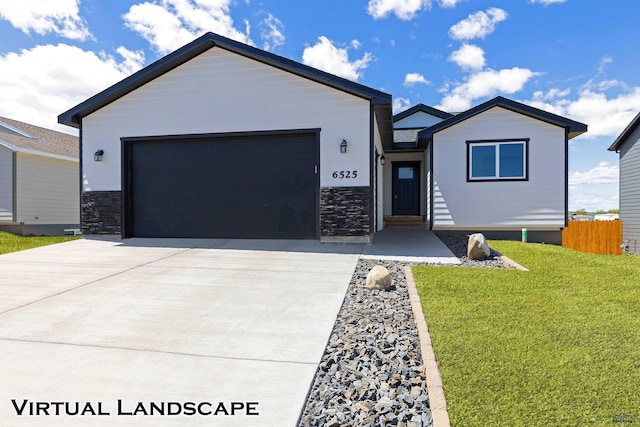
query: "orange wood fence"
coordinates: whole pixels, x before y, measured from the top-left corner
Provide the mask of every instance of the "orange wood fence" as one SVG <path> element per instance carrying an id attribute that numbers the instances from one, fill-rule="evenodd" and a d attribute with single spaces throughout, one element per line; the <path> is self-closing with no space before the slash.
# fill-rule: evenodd
<path id="1" fill-rule="evenodd" d="M 578 251 L 599 254 L 622 254 L 621 243 L 622 245 L 622 221 L 618 220 L 610 221 L 570 221 L 568 227 L 564 228 L 562 236 L 562 246 L 573 249 Z"/>

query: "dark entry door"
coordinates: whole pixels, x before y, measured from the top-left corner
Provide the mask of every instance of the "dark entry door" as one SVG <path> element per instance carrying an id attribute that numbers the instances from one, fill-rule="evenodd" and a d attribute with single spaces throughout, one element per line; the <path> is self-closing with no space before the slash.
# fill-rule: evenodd
<path id="1" fill-rule="evenodd" d="M 218 136 L 132 141 L 126 145 L 129 167 L 126 221 L 127 237 L 267 238 L 317 239 L 318 179 L 316 171 L 318 154 L 318 139 L 316 134 L 289 134 L 249 134 L 241 136 Z"/>
<path id="2" fill-rule="evenodd" d="M 392 211 L 393 215 L 420 215 L 420 162 L 393 162 L 392 169 L 393 176 L 392 180 L 393 194 L 392 193 L 393 200 Z"/>

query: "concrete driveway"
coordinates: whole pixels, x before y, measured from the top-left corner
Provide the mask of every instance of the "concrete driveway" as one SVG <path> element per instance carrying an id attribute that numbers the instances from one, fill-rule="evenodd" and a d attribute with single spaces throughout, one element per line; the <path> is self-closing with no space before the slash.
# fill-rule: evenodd
<path id="1" fill-rule="evenodd" d="M 0 424 L 13 426 L 88 425 L 181 425 L 294 426 L 297 420 L 363 246 L 359 245 L 327 245 L 306 241 L 140 240 L 113 241 L 84 239 L 0 256 Z"/>

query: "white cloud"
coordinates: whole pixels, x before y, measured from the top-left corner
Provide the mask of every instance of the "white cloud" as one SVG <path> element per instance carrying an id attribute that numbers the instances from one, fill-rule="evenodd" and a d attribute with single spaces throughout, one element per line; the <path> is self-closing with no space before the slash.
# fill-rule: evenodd
<path id="1" fill-rule="evenodd" d="M 451 8 L 456 6 L 461 0 L 439 0 L 440 6 L 446 8 Z"/>
<path id="2" fill-rule="evenodd" d="M 598 74 L 601 74 L 605 72 L 608 65 L 609 64 L 613 62 L 613 60 L 610 56 L 606 56 L 602 58 L 601 58 L 599 66 L 597 72 L 598 70 Z"/>
<path id="3" fill-rule="evenodd" d="M 558 98 L 563 98 L 567 96 L 571 93 L 571 90 L 569 89 L 562 90 L 558 88 L 552 88 L 545 93 L 542 91 L 536 91 L 533 95 L 533 99 L 537 101 L 541 101 L 550 100 Z"/>
<path id="4" fill-rule="evenodd" d="M 469 76 L 464 83 L 457 85 L 451 90 L 445 87 L 445 92 L 448 92 L 441 101 L 439 106 L 435 107 L 447 111 L 463 111 L 469 109 L 472 103 L 476 99 L 495 95 L 499 93 L 512 94 L 521 90 L 529 79 L 538 74 L 528 69 L 515 67 L 510 69 L 504 69 L 497 71 L 489 69 L 478 72 Z"/>
<path id="5" fill-rule="evenodd" d="M 484 68 L 485 64 L 484 50 L 475 45 L 464 43 L 462 47 L 450 55 L 449 60 L 455 63 L 464 70 L 478 70 Z"/>
<path id="6" fill-rule="evenodd" d="M 567 1 L 568 0 L 530 0 L 530 3 L 535 4 L 540 4 L 545 5 L 563 3 Z"/>
<path id="7" fill-rule="evenodd" d="M 380 19 L 385 17 L 392 13 L 396 15 L 399 19 L 406 20 L 412 20 L 420 10 L 428 10 L 431 6 L 431 0 L 369 0 L 367 11 L 374 19 Z"/>
<path id="8" fill-rule="evenodd" d="M 392 107 L 393 113 L 394 115 L 406 110 L 411 107 L 411 102 L 409 99 L 400 97 L 395 97 L 393 100 Z"/>
<path id="9" fill-rule="evenodd" d="M 253 44 L 249 36 L 250 29 L 248 21 L 244 21 L 245 29 L 241 31 L 235 27 L 230 11 L 231 0 L 155 0 L 133 5 L 123 17 L 126 26 L 136 32 L 148 41 L 156 51 L 162 54 L 166 54 L 190 42 L 204 33 L 210 31 L 244 43 Z"/>
<path id="10" fill-rule="evenodd" d="M 608 162 L 604 161 L 601 162 L 595 167 L 585 172 L 571 172 L 569 175 L 569 185 L 575 186 L 582 184 L 608 184 L 617 183 L 619 178 L 619 167 Z"/>
<path id="11" fill-rule="evenodd" d="M 508 16 L 507 12 L 498 8 L 489 8 L 486 12 L 481 11 L 471 14 L 465 19 L 452 26 L 449 31 L 449 35 L 452 39 L 459 40 L 468 40 L 476 38 L 483 38 L 493 32 L 497 23 L 505 20 Z"/>
<path id="12" fill-rule="evenodd" d="M 71 132 L 71 128 L 57 124 L 57 116 L 63 112 L 129 75 L 142 67 L 145 55 L 141 52 L 132 52 L 123 47 L 118 48 L 117 52 L 123 59 L 119 61 L 112 55 L 85 51 L 77 47 L 64 44 L 44 45 L 0 56 L 0 90 L 3 99 L 0 105 L 0 115 L 46 127 Z"/>
<path id="13" fill-rule="evenodd" d="M 351 61 L 349 59 L 347 48 L 336 47 L 333 42 L 324 36 L 320 36 L 316 45 L 306 47 L 303 52 L 302 59 L 303 63 L 308 65 L 351 80 L 357 80 L 362 76 L 362 72 L 374 58 L 367 51 L 362 58 Z"/>
<path id="14" fill-rule="evenodd" d="M 285 41 L 284 30 L 284 26 L 280 20 L 269 13 L 266 18 L 262 21 L 261 25 L 263 29 L 261 33 L 261 37 L 263 40 L 263 50 L 272 50 L 277 47 L 283 45 Z"/>
<path id="15" fill-rule="evenodd" d="M 544 100 L 539 97 L 524 102 L 535 107 L 579 121 L 588 125 L 588 131 L 581 138 L 593 139 L 602 136 L 616 138 L 640 110 L 640 87 L 629 89 L 610 98 L 605 91 L 601 91 L 598 84 L 594 85 L 590 83 L 582 88 L 576 99 L 557 98 L 552 100 Z"/>
<path id="16" fill-rule="evenodd" d="M 1 0 L 0 5 L 0 18 L 7 20 L 15 27 L 28 34 L 32 31 L 41 35 L 52 33 L 65 38 L 82 41 L 92 37 L 83 18 L 79 14 L 79 0 Z"/>
<path id="17" fill-rule="evenodd" d="M 600 189 L 597 191 L 579 188 L 569 189 L 569 211 L 575 211 L 579 209 L 584 209 L 588 212 L 594 212 L 601 210 L 617 209 L 619 206 L 619 198 L 617 188 L 617 186 L 611 185 L 612 188 L 608 189 Z"/>
<path id="18" fill-rule="evenodd" d="M 418 73 L 408 73 L 405 77 L 405 79 L 403 85 L 407 87 L 414 86 L 412 85 L 419 84 L 427 84 L 427 85 L 431 83 L 430 81 L 426 80 L 424 76 Z"/>

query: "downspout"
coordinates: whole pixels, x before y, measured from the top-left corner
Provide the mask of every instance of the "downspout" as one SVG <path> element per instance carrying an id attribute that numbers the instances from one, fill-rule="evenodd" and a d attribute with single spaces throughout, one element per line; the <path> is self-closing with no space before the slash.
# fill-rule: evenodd
<path id="1" fill-rule="evenodd" d="M 569 127 L 565 127 L 565 168 L 564 172 L 565 184 L 564 191 L 565 189 L 565 195 L 564 218 L 564 228 L 568 227 L 568 211 L 569 213 L 568 204 L 568 197 L 569 199 L 568 190 L 569 185 L 568 178 L 568 160 L 569 152 L 568 148 L 569 134 Z"/>
<path id="2" fill-rule="evenodd" d="M 82 118 L 78 118 L 79 130 L 79 146 L 78 150 L 79 160 L 79 215 L 79 226 L 82 234 L 83 226 L 83 170 L 83 137 Z"/>
<path id="3" fill-rule="evenodd" d="M 13 151 L 12 154 L 12 222 L 16 223 L 18 215 L 17 214 L 17 166 L 17 152 Z"/>
<path id="4" fill-rule="evenodd" d="M 377 219 L 375 216 L 375 205 L 374 207 L 375 199 L 374 193 L 375 155 L 375 150 L 374 127 L 375 113 L 372 101 L 370 104 L 370 148 L 369 152 L 370 158 L 370 172 L 369 199 L 370 231 L 370 239 L 373 240 L 373 236 Z"/>

